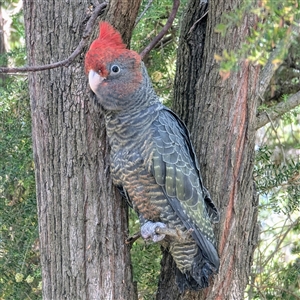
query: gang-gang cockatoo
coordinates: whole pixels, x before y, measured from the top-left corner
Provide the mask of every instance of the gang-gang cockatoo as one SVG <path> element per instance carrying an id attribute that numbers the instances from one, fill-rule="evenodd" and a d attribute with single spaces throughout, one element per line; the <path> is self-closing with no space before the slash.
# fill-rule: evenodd
<path id="1" fill-rule="evenodd" d="M 114 184 L 123 190 L 138 214 L 141 225 L 141 234 L 144 239 L 160 243 L 169 250 L 177 265 L 176 280 L 180 290 L 191 289 L 195 290 L 207 287 L 211 276 L 219 270 L 219 260 L 212 226 L 212 222 L 217 222 L 219 218 L 218 212 L 203 184 L 198 165 L 189 134 L 185 126 L 176 114 L 162 104 L 153 88 L 145 67 L 138 53 L 126 48 L 119 33 L 108 22 L 101 22 L 99 36 L 91 45 L 86 55 L 85 62 L 85 70 L 88 75 L 90 87 L 96 96 L 97 102 L 104 110 L 107 133 L 111 149 L 110 158 L 111 171 Z M 169 230 L 178 234 L 164 234 Z"/>

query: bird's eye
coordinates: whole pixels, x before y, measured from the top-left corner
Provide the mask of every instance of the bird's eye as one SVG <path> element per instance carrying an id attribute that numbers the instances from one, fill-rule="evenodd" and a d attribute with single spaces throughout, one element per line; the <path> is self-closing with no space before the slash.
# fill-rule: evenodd
<path id="1" fill-rule="evenodd" d="M 120 67 L 117 65 L 112 65 L 111 68 L 111 72 L 114 74 L 118 74 L 120 71 Z"/>

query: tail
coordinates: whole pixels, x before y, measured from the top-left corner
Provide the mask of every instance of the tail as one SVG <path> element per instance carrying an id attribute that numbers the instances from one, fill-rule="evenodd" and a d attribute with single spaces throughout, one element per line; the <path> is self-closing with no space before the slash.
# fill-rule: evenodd
<path id="1" fill-rule="evenodd" d="M 198 252 L 193 261 L 192 266 L 190 271 L 183 273 L 177 268 L 176 273 L 176 282 L 178 286 L 181 293 L 188 289 L 189 290 L 198 290 L 203 289 L 209 286 L 209 280 L 212 275 L 217 273 L 219 271 L 211 264 L 210 264 L 208 260 L 204 258 L 202 254 L 200 249 L 198 247 Z"/>

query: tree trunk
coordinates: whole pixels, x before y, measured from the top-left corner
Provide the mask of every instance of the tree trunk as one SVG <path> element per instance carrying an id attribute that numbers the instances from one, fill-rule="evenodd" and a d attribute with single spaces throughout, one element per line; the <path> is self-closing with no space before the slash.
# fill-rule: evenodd
<path id="1" fill-rule="evenodd" d="M 188 292 L 181 296 L 174 282 L 174 263 L 167 252 L 164 255 L 157 299 L 209 299 L 213 300 L 242 299 L 249 276 L 253 253 L 257 240 L 257 202 L 252 175 L 254 159 L 254 147 L 257 91 L 259 68 L 241 62 L 238 72 L 232 72 L 228 80 L 222 80 L 219 74 L 219 67 L 214 58 L 215 53 L 221 55 L 224 49 L 231 50 L 238 49 L 249 32 L 249 28 L 253 22 L 250 16 L 246 16 L 240 26 L 229 29 L 225 37 L 215 32 L 215 26 L 221 22 L 221 15 L 229 12 L 242 1 L 210 1 L 207 8 L 209 13 L 204 14 L 207 4 L 203 0 L 199 6 L 199 1 L 191 0 L 182 22 L 180 41 L 178 52 L 176 77 L 175 82 L 175 94 L 174 109 L 186 123 L 191 133 L 199 160 L 204 182 L 219 210 L 221 215 L 220 223 L 215 226 L 215 233 L 219 243 L 218 251 L 221 259 L 219 274 L 213 280 L 210 287 L 200 292 Z"/>
<path id="2" fill-rule="evenodd" d="M 132 282 L 129 248 L 125 243 L 127 236 L 127 207 L 113 187 L 109 171 L 108 149 L 101 109 L 94 105 L 84 72 L 83 54 L 70 67 L 43 71 L 29 74 L 29 81 L 32 116 L 32 128 L 39 222 L 40 247 L 43 283 L 43 299 L 136 299 L 136 290 Z M 59 61 L 68 57 L 78 45 L 87 19 L 90 6 L 90 1 L 33 1 L 25 0 L 24 4 L 27 52 L 29 65 L 41 65 Z M 129 2 L 121 1 L 127 4 L 124 10 L 131 11 L 130 18 L 125 21 L 132 27 L 136 17 L 132 12 Z M 98 31 L 97 24 L 94 29 Z"/>
<path id="3" fill-rule="evenodd" d="M 0 1 L 0 66 L 7 66 L 7 61 L 6 57 L 3 56 L 5 55 L 7 48 L 6 50 L 5 43 L 5 38 L 4 33 L 5 35 L 4 27 L 5 19 L 4 21 L 2 8 L 2 4 Z M 7 78 L 7 75 L 5 74 L 0 74 L 0 86 L 5 86 L 5 82 Z"/>

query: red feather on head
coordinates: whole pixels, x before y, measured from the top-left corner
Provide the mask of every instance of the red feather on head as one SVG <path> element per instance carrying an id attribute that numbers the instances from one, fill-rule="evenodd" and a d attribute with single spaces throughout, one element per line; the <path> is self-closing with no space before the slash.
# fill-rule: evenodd
<path id="1" fill-rule="evenodd" d="M 126 45 L 123 43 L 122 38 L 119 32 L 115 29 L 107 22 L 102 21 L 99 25 L 99 36 L 91 45 L 90 50 L 104 48 L 125 49 L 126 49 Z"/>

